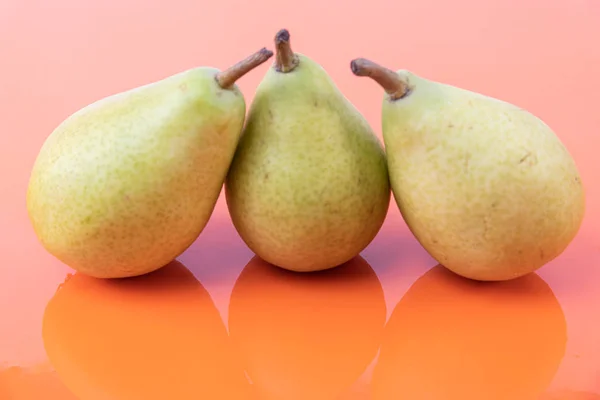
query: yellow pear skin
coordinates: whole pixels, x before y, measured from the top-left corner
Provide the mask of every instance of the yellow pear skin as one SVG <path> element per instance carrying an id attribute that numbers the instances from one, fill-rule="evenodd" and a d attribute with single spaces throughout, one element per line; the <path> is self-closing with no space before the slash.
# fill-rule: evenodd
<path id="1" fill-rule="evenodd" d="M 474 280 L 493 281 L 513 279 L 533 272 L 560 255 L 575 237 L 582 222 L 585 208 L 584 190 L 576 164 L 558 137 L 541 119 L 516 106 L 494 98 L 453 86 L 425 79 L 405 70 L 394 72 L 365 59 L 352 61 L 353 72 L 359 76 L 369 76 L 383 86 L 386 92 L 382 108 L 382 127 L 392 190 L 396 201 L 406 223 L 421 245 L 440 263 L 455 273 Z"/>
<path id="2" fill-rule="evenodd" d="M 329 269 L 340 265 L 358 255 L 373 239 L 380 229 L 387 213 L 391 195 L 383 146 L 374 134 L 365 119 L 340 92 L 322 67 L 304 55 L 293 53 L 289 45 L 289 33 L 284 29 L 277 34 L 276 63 L 267 73 L 258 87 L 248 115 L 245 128 L 225 183 L 226 199 L 233 223 L 241 237 L 252 251 L 265 261 L 287 270 L 306 272 Z"/>
<path id="3" fill-rule="evenodd" d="M 119 278 L 140 275 L 156 270 L 170 262 L 192 244 L 208 222 L 217 200 L 242 130 L 246 110 L 244 97 L 235 84 L 235 80 L 270 57 L 273 53 L 264 49 L 223 72 L 211 67 L 199 67 L 182 72 L 153 83 L 104 98 L 76 112 L 59 125 L 45 141 L 33 166 L 27 193 L 27 208 L 35 233 L 47 251 L 72 268 L 87 275 L 100 278 Z"/>

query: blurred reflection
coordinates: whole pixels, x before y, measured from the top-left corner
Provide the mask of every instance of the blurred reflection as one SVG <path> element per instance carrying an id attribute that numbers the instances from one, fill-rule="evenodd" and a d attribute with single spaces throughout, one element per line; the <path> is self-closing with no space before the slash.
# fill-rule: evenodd
<path id="1" fill-rule="evenodd" d="M 43 322 L 43 334 L 44 344 L 50 361 L 64 382 L 81 400 L 188 399 L 246 399 L 250 387 L 241 367 L 234 366 L 232 354 L 229 348 L 226 329 L 208 292 L 182 264 L 174 262 L 157 271 L 141 277 L 118 280 L 98 280 L 77 273 L 62 285 L 47 305 Z"/>
<path id="2" fill-rule="evenodd" d="M 593 393 L 581 391 L 576 391 L 562 390 L 556 392 L 548 393 L 541 397 L 540 400 L 600 400 L 600 394 Z"/>
<path id="3" fill-rule="evenodd" d="M 382 287 L 375 273 L 364 259 L 359 256 L 344 265 L 325 271 L 314 273 L 293 273 L 268 264 L 258 257 L 254 257 L 241 273 L 233 289 L 229 310 L 229 328 L 232 341 L 261 399 L 309 400 L 333 399 L 359 377 L 376 355 L 386 318 L 386 308 Z"/>
<path id="4" fill-rule="evenodd" d="M 492 283 L 476 282 L 459 277 L 438 264 L 417 280 L 402 298 L 394 310 L 386 327 L 378 360 L 372 381 L 374 399 L 449 400 L 536 400 L 550 383 L 557 370 L 565 351 L 566 341 L 566 324 L 562 309 L 550 288 L 538 275 L 532 274 L 513 281 Z"/>
<path id="5" fill-rule="evenodd" d="M 32 400 L 36 399 L 67 400 L 78 400 L 64 385 L 49 365 L 40 365 L 32 368 L 23 368 L 15 366 L 0 370 L 0 399 L 5 400 Z"/>

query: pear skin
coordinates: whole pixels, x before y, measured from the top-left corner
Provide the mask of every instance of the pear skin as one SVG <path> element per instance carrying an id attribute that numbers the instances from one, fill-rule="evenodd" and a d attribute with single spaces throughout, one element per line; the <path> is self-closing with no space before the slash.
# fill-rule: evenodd
<path id="1" fill-rule="evenodd" d="M 248 115 L 246 125 L 225 183 L 226 198 L 233 224 L 248 247 L 265 261 L 285 269 L 302 272 L 322 270 L 338 266 L 358 255 L 373 239 L 380 229 L 387 213 L 391 194 L 383 147 L 365 119 L 343 95 L 323 68 L 308 57 L 291 51 L 288 31 L 282 30 L 276 36 L 276 63 L 268 71 L 258 87 Z"/>
<path id="2" fill-rule="evenodd" d="M 199 67 L 182 72 L 153 83 L 104 98 L 74 113 L 56 128 L 45 141 L 33 166 L 27 193 L 27 207 L 34 230 L 45 249 L 73 269 L 90 276 L 102 278 L 119 278 L 145 274 L 166 265 L 191 245 L 203 230 L 213 211 L 242 130 L 246 111 L 244 97 L 235 84 L 235 80 L 272 56 L 272 52 L 263 49 L 224 72 L 210 67 Z"/>
<path id="3" fill-rule="evenodd" d="M 545 122 L 529 112 L 507 102 L 457 87 L 429 80 L 405 70 L 395 72 L 364 59 L 356 59 L 350 65 L 357 76 L 370 76 L 385 89 L 382 111 L 382 127 L 391 184 L 395 199 L 406 223 L 421 245 L 441 264 L 458 274 L 471 279 L 487 281 L 512 279 L 531 273 L 557 257 L 565 250 L 577 234 L 584 215 L 585 197 L 580 175 L 573 159 L 561 141 Z"/>

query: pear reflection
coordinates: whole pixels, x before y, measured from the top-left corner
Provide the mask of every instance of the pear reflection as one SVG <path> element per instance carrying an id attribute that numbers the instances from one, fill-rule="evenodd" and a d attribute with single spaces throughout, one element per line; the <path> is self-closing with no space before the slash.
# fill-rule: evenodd
<path id="1" fill-rule="evenodd" d="M 81 274 L 75 274 L 62 285 L 48 304 L 43 318 L 43 336 L 45 348 L 50 361 L 68 388 L 82 400 L 183 399 L 220 399 L 224 398 L 245 399 L 250 386 L 241 367 L 235 365 L 228 344 L 226 328 L 209 294 L 188 270 L 178 262 L 173 262 L 157 271 L 140 277 L 117 280 L 103 280 L 91 278 Z"/>
<path id="2" fill-rule="evenodd" d="M 373 399 L 482 400 L 536 400 L 550 383 L 563 357 L 566 344 L 566 324 L 562 309 L 548 285 L 536 273 L 507 282 L 476 282 L 459 277 L 438 265 L 419 278 L 406 293 L 395 308 L 386 327 L 379 358 L 373 376 L 372 389 Z"/>
<path id="3" fill-rule="evenodd" d="M 386 318 L 386 308 L 382 287 L 375 273 L 364 259 L 360 255 L 349 262 L 333 269 L 312 273 L 294 273 L 273 266 L 255 256 L 241 273 L 233 289 L 229 310 L 229 323 L 230 337 L 261 399 L 307 400 L 334 399 L 360 376 L 376 355 Z"/>
<path id="4" fill-rule="evenodd" d="M 40 365 L 30 368 L 23 368 L 15 366 L 0 370 L 0 399 L 5 400 L 26 400 L 39 399 L 78 400 L 65 386 L 52 368 L 48 365 Z"/>
<path id="5" fill-rule="evenodd" d="M 588 392 L 580 391 L 561 390 L 554 392 L 545 394 L 538 400 L 600 400 L 600 394 Z"/>

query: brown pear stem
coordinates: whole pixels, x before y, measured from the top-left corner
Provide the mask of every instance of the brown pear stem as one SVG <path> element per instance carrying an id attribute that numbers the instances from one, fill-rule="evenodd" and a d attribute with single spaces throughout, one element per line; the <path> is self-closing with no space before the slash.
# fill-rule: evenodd
<path id="1" fill-rule="evenodd" d="M 273 52 L 263 47 L 262 49 L 227 69 L 218 73 L 215 78 L 220 86 L 225 89 L 230 88 L 238 79 L 266 61 L 273 56 Z"/>
<path id="2" fill-rule="evenodd" d="M 275 69 L 280 72 L 286 73 L 291 71 L 296 68 L 299 62 L 298 57 L 294 53 L 291 48 L 290 43 L 290 34 L 286 29 L 282 29 L 276 34 L 275 38 L 276 52 L 276 56 Z"/>
<path id="3" fill-rule="evenodd" d="M 378 83 L 382 87 L 392 100 L 396 100 L 404 97 L 410 92 L 410 88 L 407 82 L 400 77 L 397 73 L 389 69 L 379 65 L 367 59 L 360 58 L 351 61 L 351 69 L 355 76 L 365 76 L 369 77 Z"/>

